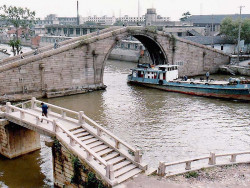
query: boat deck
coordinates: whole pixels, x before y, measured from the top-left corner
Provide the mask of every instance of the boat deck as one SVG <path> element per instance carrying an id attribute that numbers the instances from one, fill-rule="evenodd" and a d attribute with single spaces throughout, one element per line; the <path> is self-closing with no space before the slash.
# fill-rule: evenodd
<path id="1" fill-rule="evenodd" d="M 207 82 L 206 80 L 195 80 L 189 79 L 186 81 L 180 80 L 182 79 L 176 79 L 178 80 L 170 81 L 171 82 L 185 83 L 190 84 L 190 83 L 199 84 L 206 84 L 221 85 L 226 85 L 230 83 L 228 81 L 224 81 L 212 80 Z"/>

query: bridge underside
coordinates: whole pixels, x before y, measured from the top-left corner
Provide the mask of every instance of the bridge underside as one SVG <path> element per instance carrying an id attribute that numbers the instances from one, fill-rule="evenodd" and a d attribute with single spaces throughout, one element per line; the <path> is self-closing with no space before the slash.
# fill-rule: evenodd
<path id="1" fill-rule="evenodd" d="M 162 64 L 167 64 L 168 62 L 167 58 L 166 57 L 165 53 L 161 47 L 152 39 L 148 37 L 141 35 L 135 35 L 132 37 L 134 37 L 142 43 L 148 51 L 150 55 L 151 61 L 152 59 L 153 64 L 157 65 Z"/>

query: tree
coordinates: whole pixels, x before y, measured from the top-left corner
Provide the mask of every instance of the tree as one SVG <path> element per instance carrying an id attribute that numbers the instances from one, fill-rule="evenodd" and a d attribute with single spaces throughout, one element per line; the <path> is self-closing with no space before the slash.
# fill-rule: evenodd
<path id="1" fill-rule="evenodd" d="M 240 19 L 233 21 L 231 17 L 227 17 L 222 21 L 221 26 L 220 33 L 223 34 L 228 38 L 232 40 L 236 43 L 237 43 L 239 27 L 239 25 Z M 245 43 L 250 43 L 250 19 L 248 18 L 247 18 L 242 21 L 241 30 L 241 40 L 245 40 Z"/>
<path id="2" fill-rule="evenodd" d="M 15 28 L 16 35 L 14 39 L 8 43 L 13 48 L 14 45 L 14 49 L 13 51 L 14 55 L 19 54 L 21 45 L 20 41 L 18 38 L 18 30 L 21 29 L 25 29 L 29 28 L 36 22 L 35 19 L 35 11 L 31 11 L 27 8 L 12 6 L 7 7 L 6 5 L 2 5 L 4 6 L 0 7 L 0 18 L 5 21 L 9 25 L 13 25 Z"/>
<path id="3" fill-rule="evenodd" d="M 117 26 L 123 26 L 125 24 L 121 21 L 119 20 L 117 21 L 112 25 Z"/>
<path id="4" fill-rule="evenodd" d="M 186 21 L 191 15 L 192 14 L 188 11 L 182 14 L 182 18 L 180 18 L 180 21 Z"/>

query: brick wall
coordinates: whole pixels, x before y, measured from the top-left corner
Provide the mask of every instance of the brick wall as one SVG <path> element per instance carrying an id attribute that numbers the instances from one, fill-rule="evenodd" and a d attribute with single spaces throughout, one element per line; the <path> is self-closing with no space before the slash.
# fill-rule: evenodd
<path id="1" fill-rule="evenodd" d="M 80 184 L 72 183 L 72 178 L 74 175 L 74 171 L 73 167 L 72 160 L 74 156 L 69 150 L 62 146 L 61 147 L 60 151 L 56 149 L 54 145 L 52 149 L 53 157 L 53 162 L 54 180 L 54 184 L 59 187 L 76 188 L 91 187 L 91 182 L 88 182 L 88 173 L 91 172 L 95 173 L 94 172 L 87 164 L 82 161 L 80 161 L 81 165 L 80 169 L 80 179 L 81 183 Z M 105 183 L 101 182 L 99 177 L 96 181 L 100 182 L 95 185 L 92 184 L 92 187 L 97 187 L 99 183 L 102 184 L 104 188 L 105 187 Z M 96 173 L 95 176 L 97 176 Z"/>

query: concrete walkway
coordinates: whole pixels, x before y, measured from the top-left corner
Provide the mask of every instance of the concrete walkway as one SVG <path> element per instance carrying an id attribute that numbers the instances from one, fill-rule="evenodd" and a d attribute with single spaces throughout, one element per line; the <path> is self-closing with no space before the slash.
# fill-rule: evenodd
<path id="1" fill-rule="evenodd" d="M 246 164 L 234 165 L 229 165 L 205 169 L 197 171 L 199 177 L 193 178 L 186 178 L 185 175 L 180 175 L 167 178 L 166 177 L 152 176 L 139 175 L 132 180 L 133 181 L 126 182 L 115 187 L 116 188 L 250 188 L 250 163 Z"/>

